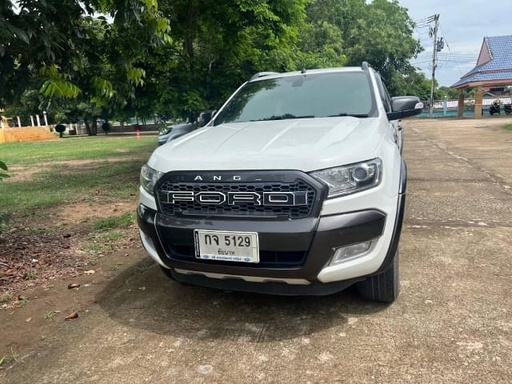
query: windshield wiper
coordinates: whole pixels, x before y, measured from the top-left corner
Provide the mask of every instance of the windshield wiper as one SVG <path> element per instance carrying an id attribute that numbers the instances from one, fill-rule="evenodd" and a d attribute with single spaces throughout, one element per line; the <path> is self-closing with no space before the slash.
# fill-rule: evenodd
<path id="1" fill-rule="evenodd" d="M 316 116 L 312 115 L 296 116 L 292 114 L 284 114 L 282 115 L 275 115 L 268 117 L 260 119 L 250 121 L 264 121 L 277 120 L 294 119 L 313 118 Z"/>
<path id="2" fill-rule="evenodd" d="M 342 117 L 349 116 L 351 117 L 366 118 L 370 116 L 367 114 L 349 113 L 338 113 L 340 114 L 330 115 L 326 117 Z"/>

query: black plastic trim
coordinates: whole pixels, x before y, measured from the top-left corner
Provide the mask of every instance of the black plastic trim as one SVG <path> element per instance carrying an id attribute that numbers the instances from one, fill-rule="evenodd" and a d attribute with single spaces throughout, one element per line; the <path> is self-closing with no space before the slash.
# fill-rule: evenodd
<path id="1" fill-rule="evenodd" d="M 282 282 L 251 282 L 238 278 L 222 279 L 210 278 L 206 276 L 198 274 L 180 274 L 171 269 L 166 274 L 171 276 L 175 280 L 182 283 L 217 289 L 277 295 L 296 295 L 319 296 L 333 294 L 339 292 L 360 281 L 364 280 L 364 278 L 358 278 L 336 282 L 328 283 L 313 282 L 308 285 L 303 285 L 289 284 Z"/>
<path id="2" fill-rule="evenodd" d="M 139 228 L 152 240 L 161 259 L 170 268 L 175 268 L 230 275 L 241 275 L 262 277 L 306 279 L 314 282 L 320 272 L 330 260 L 335 248 L 376 238 L 382 234 L 385 226 L 386 215 L 380 211 L 374 210 L 355 212 L 339 215 L 284 222 L 272 221 L 267 222 L 244 220 L 224 220 L 175 218 L 159 214 L 155 211 L 140 204 L 138 211 Z M 171 245 L 184 246 L 193 245 L 193 229 L 231 230 L 249 232 L 253 231 L 260 233 L 260 247 L 261 251 L 306 252 L 305 262 L 301 265 L 277 265 L 273 267 L 249 265 L 242 263 L 222 263 L 196 259 L 192 256 L 189 260 L 177 259 L 170 251 Z"/>
<path id="3" fill-rule="evenodd" d="M 376 275 L 383 272 L 390 266 L 397 251 L 401 234 L 402 227 L 405 211 L 406 194 L 407 178 L 407 169 L 406 164 L 404 160 L 402 160 L 401 174 L 400 185 L 400 192 L 398 196 L 397 209 L 397 215 L 395 221 L 392 238 L 385 258 L 381 266 L 373 275 Z"/>
<path id="4" fill-rule="evenodd" d="M 404 194 L 406 193 L 407 183 L 407 166 L 405 160 L 402 159 L 401 166 L 401 172 L 400 185 L 399 194 Z"/>

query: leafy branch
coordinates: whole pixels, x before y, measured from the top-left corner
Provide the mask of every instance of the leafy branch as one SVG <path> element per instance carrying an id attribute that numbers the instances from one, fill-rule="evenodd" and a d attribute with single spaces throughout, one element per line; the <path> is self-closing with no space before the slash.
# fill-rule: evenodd
<path id="1" fill-rule="evenodd" d="M 9 175 L 3 171 L 7 171 L 8 169 L 7 165 L 4 162 L 0 161 L 0 181 L 4 178 L 9 177 Z"/>

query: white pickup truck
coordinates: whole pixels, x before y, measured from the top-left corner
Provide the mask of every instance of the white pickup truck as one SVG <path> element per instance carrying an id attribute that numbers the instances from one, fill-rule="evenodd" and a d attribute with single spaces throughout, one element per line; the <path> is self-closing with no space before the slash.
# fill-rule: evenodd
<path id="1" fill-rule="evenodd" d="M 242 85 L 226 102 L 207 125 L 156 149 L 142 169 L 139 204 L 137 211 L 141 240 L 147 252 L 173 280 L 213 288 L 287 295 L 319 295 L 337 292 L 355 284 L 362 298 L 383 302 L 394 302 L 399 292 L 398 247 L 404 212 L 407 172 L 401 153 L 403 140 L 399 119 L 419 114 L 423 106 L 414 96 L 390 97 L 379 74 L 365 63 L 361 67 L 309 70 L 286 73 L 260 73 Z"/>

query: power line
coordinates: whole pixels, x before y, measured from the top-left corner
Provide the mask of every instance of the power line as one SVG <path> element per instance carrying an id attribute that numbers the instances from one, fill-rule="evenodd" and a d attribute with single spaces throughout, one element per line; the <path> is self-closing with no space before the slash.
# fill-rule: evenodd
<path id="1" fill-rule="evenodd" d="M 425 51 L 417 55 L 411 65 L 427 68 L 432 71 L 431 97 L 433 92 L 435 80 L 436 71 L 441 68 L 445 68 L 452 63 L 451 68 L 456 69 L 461 76 L 469 70 L 468 68 L 471 62 L 476 62 L 478 54 L 468 53 L 453 52 L 441 26 L 439 14 L 435 14 L 428 17 L 414 20 L 415 25 L 414 29 L 418 37 L 418 40 L 422 46 L 427 46 L 433 43 L 433 52 Z M 445 48 L 449 51 L 443 52 Z"/>
<path id="2" fill-rule="evenodd" d="M 467 71 L 468 70 L 464 70 L 456 63 L 469 63 L 469 60 L 475 60 L 475 55 L 471 54 L 455 53 L 451 51 L 451 48 L 445 38 L 447 49 L 448 47 L 449 55 L 449 59 L 448 60 L 454 63 L 460 76 L 463 76 Z M 444 33 L 440 25 L 440 31 L 444 37 Z"/>

